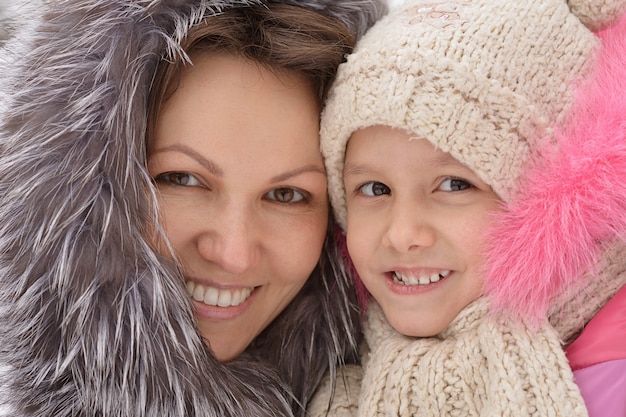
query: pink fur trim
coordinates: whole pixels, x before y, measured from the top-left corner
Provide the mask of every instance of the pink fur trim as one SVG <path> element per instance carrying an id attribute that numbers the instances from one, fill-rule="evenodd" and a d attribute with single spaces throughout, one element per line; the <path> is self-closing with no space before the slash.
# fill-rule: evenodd
<path id="1" fill-rule="evenodd" d="M 626 234 L 626 15 L 616 25 L 597 34 L 602 42 L 592 76 L 578 92 L 575 105 L 570 117 L 556 136 L 558 146 L 544 146 L 530 162 L 520 182 L 519 193 L 503 212 L 494 215 L 494 228 L 489 232 L 491 245 L 488 250 L 486 277 L 486 293 L 492 296 L 494 311 L 507 311 L 536 323 L 545 316 L 550 304 L 556 296 L 569 288 L 577 288 L 587 272 L 592 271 L 602 249 L 601 243 L 616 236 L 624 238 Z"/>

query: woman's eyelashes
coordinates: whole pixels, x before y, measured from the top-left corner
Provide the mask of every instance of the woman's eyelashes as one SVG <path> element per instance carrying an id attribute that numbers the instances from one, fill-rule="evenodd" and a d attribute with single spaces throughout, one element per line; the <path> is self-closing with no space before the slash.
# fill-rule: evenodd
<path id="1" fill-rule="evenodd" d="M 190 172 L 174 171 L 159 174 L 153 177 L 154 183 L 161 186 L 172 187 L 197 187 L 206 189 L 210 188 L 206 183 Z M 295 187 L 279 187 L 266 192 L 263 196 L 263 198 L 272 202 L 288 205 L 291 204 L 305 204 L 311 201 L 312 197 L 311 193 Z"/>
<path id="2" fill-rule="evenodd" d="M 311 199 L 311 194 L 303 190 L 297 188 L 289 187 L 279 187 L 271 190 L 264 195 L 264 198 L 277 203 L 284 204 L 291 204 L 308 203 Z"/>
<path id="3" fill-rule="evenodd" d="M 205 184 L 199 180 L 195 175 L 189 172 L 165 172 L 154 177 L 154 182 L 157 184 L 169 186 L 180 187 L 198 187 L 207 188 Z"/>

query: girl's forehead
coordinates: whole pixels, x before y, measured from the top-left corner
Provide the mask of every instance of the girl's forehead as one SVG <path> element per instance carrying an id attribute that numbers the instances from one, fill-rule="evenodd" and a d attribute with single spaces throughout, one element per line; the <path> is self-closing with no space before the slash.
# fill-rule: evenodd
<path id="1" fill-rule="evenodd" d="M 352 133 L 347 143 L 346 155 L 354 155 L 362 152 L 364 157 L 368 155 L 367 148 L 386 148 L 390 151 L 398 150 L 402 149 L 416 155 L 424 154 L 428 153 L 430 164 L 436 167 L 463 164 L 449 153 L 444 151 L 428 140 L 416 134 L 388 126 L 381 126 L 377 125 L 360 129 Z"/>
<path id="2" fill-rule="evenodd" d="M 486 188 L 492 188 L 475 171 L 449 153 L 437 147 L 428 140 L 402 130 L 386 126 L 373 126 L 355 131 L 348 142 L 344 163 L 343 172 L 344 177 L 376 172 L 401 171 L 407 174 L 416 175 L 422 173 L 437 175 L 447 174 L 464 177 L 471 182 Z"/>

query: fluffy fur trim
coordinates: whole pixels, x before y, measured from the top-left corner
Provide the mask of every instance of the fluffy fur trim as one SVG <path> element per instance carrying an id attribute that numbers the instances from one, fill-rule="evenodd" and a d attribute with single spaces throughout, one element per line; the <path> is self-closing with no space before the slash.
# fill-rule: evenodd
<path id="1" fill-rule="evenodd" d="M 495 311 L 507 311 L 536 322 L 544 317 L 552 301 L 564 292 L 579 289 L 586 279 L 597 279 L 593 272 L 604 245 L 613 238 L 626 238 L 626 17 L 622 17 L 616 25 L 597 34 L 601 40 L 601 47 L 595 58 L 595 67 L 591 77 L 577 91 L 576 102 L 570 115 L 556 135 L 556 144 L 545 144 L 533 157 L 520 181 L 519 193 L 503 212 L 495 215 L 495 227 L 491 230 L 487 269 L 486 292 L 492 296 Z"/>
<path id="2" fill-rule="evenodd" d="M 146 168 L 144 133 L 146 129 L 147 96 L 159 59 L 181 55 L 180 42 L 192 25 L 225 8 L 260 2 L 248 0 L 45 0 L 25 46 L 18 46 L 20 39 L 12 39 L 13 50 L 21 52 L 19 59 L 0 57 L 0 71 L 3 81 L 0 132 L 0 361 L 9 369 L 0 373 L 1 402 L 12 409 L 11 416 L 101 417 L 148 416 L 270 416 L 291 415 L 291 399 L 277 374 L 258 362 L 244 359 L 221 365 L 210 354 L 196 330 L 191 307 L 178 266 L 156 254 L 146 237 L 161 230 L 147 230 L 147 225 L 157 224 L 157 201 Z M 384 9 L 373 0 L 284 0 L 335 14 L 361 34 Z M 327 352 L 339 355 L 335 346 L 324 346 Z M 347 332 L 348 325 L 327 337 Z M 329 354 L 328 362 L 338 358 Z"/>

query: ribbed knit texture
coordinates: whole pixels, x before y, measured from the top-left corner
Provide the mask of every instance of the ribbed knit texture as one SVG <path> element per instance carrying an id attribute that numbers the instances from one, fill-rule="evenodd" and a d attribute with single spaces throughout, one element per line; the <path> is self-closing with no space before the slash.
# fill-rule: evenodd
<path id="1" fill-rule="evenodd" d="M 626 245 L 616 241 L 607 248 L 594 276 L 584 288 L 573 289 L 553 303 L 550 325 L 544 324 L 538 329 L 529 329 L 504 318 L 485 317 L 486 300 L 480 300 L 471 305 L 454 320 L 446 331 L 434 338 L 419 339 L 402 336 L 390 327 L 378 305 L 371 301 L 364 330 L 367 342 L 364 346 L 363 370 L 353 365 L 345 367 L 338 374 L 336 393 L 328 417 L 339 417 L 384 415 L 465 416 L 500 416 L 585 416 L 584 412 L 578 408 L 579 395 L 573 384 L 573 377 L 562 348 L 574 339 L 582 328 L 626 282 Z M 331 383 L 328 379 L 321 385 L 310 407 L 310 417 L 325 417 L 329 402 L 327 386 Z M 547 388 L 551 394 L 544 398 L 535 398 Z"/>
<path id="2" fill-rule="evenodd" d="M 388 324 L 379 306 L 373 302 L 368 309 L 368 319 L 364 330 L 371 352 L 365 364 L 365 371 L 359 403 L 359 416 L 509 416 L 557 416 L 570 417 L 587 415 L 585 406 L 555 332 L 547 324 L 535 331 L 518 324 L 514 325 L 487 315 L 488 303 L 483 299 L 479 299 L 463 311 L 439 337 L 416 339 L 401 335 Z"/>
<path id="3" fill-rule="evenodd" d="M 364 333 L 370 350 L 364 357 L 362 371 L 354 367 L 344 369 L 344 378 L 337 381 L 337 392 L 328 417 L 372 417 L 376 416 L 425 417 L 508 416 L 567 417 L 588 416 L 587 411 L 556 333 L 547 323 L 536 329 L 530 329 L 519 323 L 513 325 L 506 319 L 500 320 L 488 314 L 488 301 L 480 298 L 462 311 L 442 334 L 429 338 L 411 338 L 398 333 L 388 323 L 379 305 L 374 302 L 370 303 Z M 321 391 L 312 404 L 311 417 L 324 416 L 329 398 Z"/>

